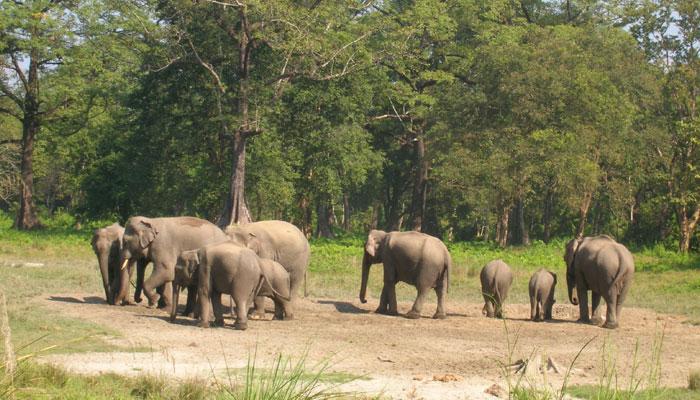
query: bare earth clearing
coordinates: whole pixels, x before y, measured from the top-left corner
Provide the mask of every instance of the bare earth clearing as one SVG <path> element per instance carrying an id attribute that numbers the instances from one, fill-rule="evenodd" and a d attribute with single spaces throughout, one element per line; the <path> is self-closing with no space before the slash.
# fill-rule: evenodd
<path id="1" fill-rule="evenodd" d="M 116 372 L 123 374 L 148 373 L 183 378 L 195 376 L 203 378 L 224 377 L 226 368 L 237 369 L 246 367 L 249 354 L 257 350 L 257 366 L 268 366 L 279 352 L 295 361 L 306 353 L 309 367 L 330 358 L 331 370 L 367 377 L 342 386 L 342 390 L 384 395 L 396 398 L 492 398 L 483 391 L 494 383 L 506 387 L 499 363 L 507 363 L 506 326 L 511 340 L 518 339 L 512 359 L 530 358 L 534 352 L 554 359 L 560 366 L 567 367 L 588 339 L 596 337 L 575 364 L 571 383 L 598 383 L 602 354 L 616 357 L 620 383 L 628 381 L 635 348 L 639 342 L 640 375 L 648 373 L 653 340 L 664 332 L 661 380 L 663 386 L 686 386 L 689 370 L 700 368 L 700 327 L 686 324 L 683 317 L 663 315 L 644 309 L 624 308 L 620 329 L 613 331 L 572 322 L 577 312 L 573 305 L 555 304 L 555 321 L 550 323 L 529 323 L 529 305 L 507 305 L 507 322 L 481 317 L 481 304 L 448 302 L 448 320 L 431 320 L 434 303 L 425 304 L 424 319 L 416 320 L 373 314 L 377 299 L 368 303 L 311 298 L 299 301 L 294 321 L 250 321 L 248 331 L 235 331 L 230 326 L 234 320 L 226 319 L 227 328 L 200 329 L 193 320 L 181 316 L 176 324 L 168 323 L 164 311 L 150 310 L 141 305 L 121 307 L 106 306 L 96 293 L 69 293 L 37 298 L 36 302 L 62 314 L 91 321 L 119 331 L 124 337 L 110 339 L 124 348 L 140 348 L 136 352 L 66 354 L 49 356 L 44 359 L 80 373 Z M 545 379 L 557 388 L 564 375 L 549 373 Z M 411 303 L 399 303 L 400 312 L 407 312 Z M 613 350 L 601 351 L 606 341 Z M 144 353 L 143 347 L 153 349 Z"/>

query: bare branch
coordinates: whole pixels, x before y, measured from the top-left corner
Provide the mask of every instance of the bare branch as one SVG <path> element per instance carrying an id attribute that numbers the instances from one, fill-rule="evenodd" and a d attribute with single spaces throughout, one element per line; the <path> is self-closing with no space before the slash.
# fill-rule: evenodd
<path id="1" fill-rule="evenodd" d="M 354 40 L 346 44 L 339 49 L 333 54 L 331 56 L 328 61 L 327 61 L 321 65 L 321 69 L 325 67 L 331 62 L 343 51 L 347 48 L 360 41 L 367 37 L 371 32 L 369 31 Z"/>
<path id="2" fill-rule="evenodd" d="M 23 119 L 22 115 L 14 110 L 8 108 L 2 107 L 0 107 L 0 113 L 3 113 L 11 116 L 15 118 L 21 122 Z"/>
<path id="3" fill-rule="evenodd" d="M 0 140 L 0 145 L 13 144 L 19 144 L 21 143 L 21 139 L 6 139 L 4 140 Z"/>
<path id="4" fill-rule="evenodd" d="M 22 69 L 21 68 L 14 52 L 11 52 L 10 54 L 14 68 L 12 68 L 17 74 L 25 89 L 25 91 L 29 92 L 29 88 L 27 79 Z"/>
<path id="5" fill-rule="evenodd" d="M 226 89 L 223 84 L 219 76 L 211 64 L 204 62 L 200 57 L 190 38 L 188 38 L 188 42 L 196 58 L 201 65 L 206 69 L 207 69 L 214 79 L 219 90 L 222 94 L 226 93 Z"/>
<path id="6" fill-rule="evenodd" d="M 0 92 L 1 92 L 6 96 L 10 98 L 13 102 L 23 109 L 24 107 L 24 103 L 19 97 L 14 94 L 6 84 L 4 81 L 0 80 Z"/>
<path id="7" fill-rule="evenodd" d="M 225 7 L 229 6 L 234 7 L 243 7 L 246 5 L 237 0 L 234 0 L 230 2 L 214 0 L 205 0 L 208 2 L 214 4 L 221 5 Z"/>

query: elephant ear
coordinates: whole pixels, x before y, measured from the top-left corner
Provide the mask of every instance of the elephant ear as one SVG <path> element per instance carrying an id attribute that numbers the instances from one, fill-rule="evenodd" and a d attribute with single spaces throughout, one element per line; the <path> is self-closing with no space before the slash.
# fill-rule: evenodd
<path id="1" fill-rule="evenodd" d="M 556 285 L 557 283 L 557 274 L 555 273 L 550 271 L 551 276 L 552 274 L 553 280 L 553 284 Z"/>
<path id="2" fill-rule="evenodd" d="M 159 230 L 149 222 L 145 221 L 140 221 L 142 228 L 138 234 L 140 246 L 144 249 L 150 245 L 157 235 Z"/>
<path id="3" fill-rule="evenodd" d="M 368 236 L 367 241 L 365 245 L 365 250 L 368 255 L 373 258 L 376 257 L 377 248 L 378 246 L 377 239 L 373 233 L 374 232 L 370 232 Z"/>
<path id="4" fill-rule="evenodd" d="M 580 244 L 582 240 L 581 238 L 575 238 L 570 241 L 567 244 L 564 258 L 567 266 L 567 269 L 573 266 L 573 262 L 577 251 Z"/>
<path id="5" fill-rule="evenodd" d="M 247 242 L 246 247 L 250 249 L 258 255 L 260 255 L 262 251 L 263 250 L 261 241 L 259 240 L 255 234 L 251 233 L 249 233 L 249 237 Z"/>
<path id="6" fill-rule="evenodd" d="M 195 251 L 191 256 L 187 264 L 187 270 L 188 274 L 191 278 L 195 273 L 200 263 L 200 259 L 197 251 Z"/>

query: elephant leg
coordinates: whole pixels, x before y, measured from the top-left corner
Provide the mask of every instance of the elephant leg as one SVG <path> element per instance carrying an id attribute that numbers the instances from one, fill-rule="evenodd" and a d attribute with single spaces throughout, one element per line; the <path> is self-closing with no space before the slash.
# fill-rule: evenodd
<path id="1" fill-rule="evenodd" d="M 234 293 L 233 297 L 236 307 L 236 319 L 234 325 L 234 329 L 239 330 L 247 330 L 247 314 L 248 304 L 247 306 L 248 299 L 248 295 L 242 295 Z"/>
<path id="2" fill-rule="evenodd" d="M 382 314 L 387 314 L 388 312 L 388 304 L 387 291 L 387 287 L 388 286 L 384 285 L 381 292 L 380 297 L 379 305 L 375 311 L 375 313 Z"/>
<path id="3" fill-rule="evenodd" d="M 547 320 L 552 320 L 553 305 L 553 301 L 550 299 L 548 299 L 545 308 L 545 312 L 544 319 Z"/>
<path id="4" fill-rule="evenodd" d="M 162 297 L 164 298 L 167 291 L 170 286 L 165 287 L 164 289 L 163 295 L 158 295 L 154 289 L 170 281 L 165 265 L 155 265 L 151 275 L 144 283 L 143 291 L 149 301 L 148 308 L 154 308 L 158 304 L 158 300 Z M 172 306 L 172 304 L 166 304 L 166 306 Z"/>
<path id="5" fill-rule="evenodd" d="M 630 286 L 629 282 L 624 282 L 621 290 L 619 294 L 618 294 L 616 306 L 616 316 L 619 320 L 621 313 L 621 309 L 624 302 Z"/>
<path id="6" fill-rule="evenodd" d="M 616 313 L 618 300 L 618 295 L 615 288 L 611 288 L 609 293 L 605 297 L 607 305 L 606 320 L 603 326 L 605 328 L 614 329 L 618 327 L 617 317 Z"/>
<path id="7" fill-rule="evenodd" d="M 265 297 L 263 296 L 256 296 L 254 300 L 254 306 L 255 304 L 254 310 L 250 317 L 251 319 L 256 320 L 260 320 L 265 319 Z"/>
<path id="8" fill-rule="evenodd" d="M 386 298 L 387 304 L 387 314 L 395 316 L 398 315 L 398 311 L 396 293 L 395 287 L 397 283 L 393 282 L 387 286 Z"/>
<path id="9" fill-rule="evenodd" d="M 191 285 L 187 287 L 188 292 L 186 306 L 183 314 L 188 317 L 193 317 L 196 305 L 197 295 L 196 285 Z"/>
<path id="10" fill-rule="evenodd" d="M 157 306 L 160 310 L 161 309 L 165 308 L 165 298 L 164 293 L 165 289 L 165 285 L 161 285 L 155 289 L 157 294 L 159 295 L 159 298 Z"/>
<path id="11" fill-rule="evenodd" d="M 579 300 L 579 308 L 580 314 L 578 322 L 585 323 L 590 323 L 588 304 L 588 298 L 587 289 L 583 285 L 577 284 L 577 292 Z"/>
<path id="12" fill-rule="evenodd" d="M 180 289 L 179 285 L 172 284 L 172 288 L 173 294 L 172 293 L 173 305 L 170 315 L 170 322 L 174 322 L 176 320 L 177 312 L 177 307 L 179 300 L 179 295 Z"/>
<path id="13" fill-rule="evenodd" d="M 211 300 L 211 304 L 213 309 L 214 317 L 214 326 L 220 326 L 220 327 L 224 326 L 223 311 L 224 309 L 221 300 L 222 293 L 212 289 Z"/>
<path id="14" fill-rule="evenodd" d="M 413 304 L 412 308 L 406 315 L 407 318 L 412 319 L 418 319 L 421 317 L 421 313 L 425 299 L 427 296 L 429 289 L 419 287 L 417 291 L 418 291 L 417 297 Z"/>
<path id="15" fill-rule="evenodd" d="M 294 306 L 293 302 L 284 300 L 280 300 L 280 302 L 282 309 L 284 313 L 284 319 L 286 320 L 290 320 L 294 319 Z"/>
<path id="16" fill-rule="evenodd" d="M 491 318 L 495 317 L 495 311 L 494 302 L 492 296 L 487 294 L 483 295 L 485 301 L 484 308 L 487 318 Z"/>
<path id="17" fill-rule="evenodd" d="M 535 296 L 531 296 L 530 299 L 530 307 L 531 309 L 530 314 L 530 318 L 533 322 L 538 320 L 537 310 L 538 311 L 537 301 Z"/>
<path id="18" fill-rule="evenodd" d="M 145 276 L 145 272 L 148 262 L 142 259 L 138 259 L 136 263 L 137 263 L 137 271 L 136 284 L 134 296 L 134 301 L 139 304 L 142 300 L 142 296 L 143 286 Z"/>
<path id="19" fill-rule="evenodd" d="M 592 314 L 591 323 L 595 325 L 600 325 L 603 323 L 602 312 L 601 295 L 595 292 L 592 292 L 591 297 L 591 302 Z"/>
<path id="20" fill-rule="evenodd" d="M 437 298 L 437 306 L 435 314 L 433 316 L 434 319 L 446 319 L 446 314 L 444 308 L 444 303 L 446 295 L 446 288 L 445 284 L 440 282 L 435 289 Z"/>

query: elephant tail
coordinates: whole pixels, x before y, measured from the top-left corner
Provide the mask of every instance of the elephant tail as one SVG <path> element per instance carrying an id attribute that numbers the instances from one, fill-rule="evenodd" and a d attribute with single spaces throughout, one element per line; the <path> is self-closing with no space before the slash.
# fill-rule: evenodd
<path id="1" fill-rule="evenodd" d="M 450 279 L 450 274 L 452 267 L 452 261 L 448 251 L 446 251 L 446 259 L 443 272 L 441 279 L 443 280 L 444 284 L 446 287 L 446 292 L 449 293 Z"/>
<path id="2" fill-rule="evenodd" d="M 273 285 L 272 285 L 267 277 L 263 274 L 261 274 L 260 279 L 260 280 L 256 289 L 255 294 L 256 295 L 259 293 L 265 283 L 267 283 L 272 293 L 276 296 L 287 302 L 291 301 L 291 297 L 284 296 L 275 290 Z"/>

